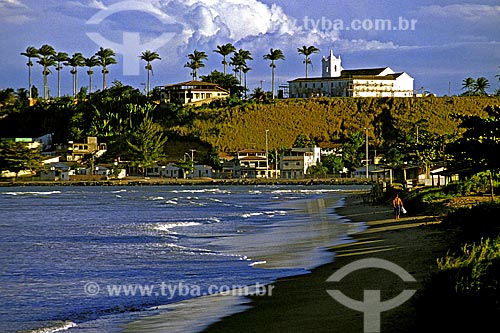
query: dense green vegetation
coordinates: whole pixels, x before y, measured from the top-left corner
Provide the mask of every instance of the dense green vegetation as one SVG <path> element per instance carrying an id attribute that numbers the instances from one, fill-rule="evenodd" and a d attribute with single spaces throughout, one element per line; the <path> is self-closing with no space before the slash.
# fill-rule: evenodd
<path id="1" fill-rule="evenodd" d="M 297 135 L 302 133 L 318 142 L 324 141 L 343 142 L 351 132 L 368 130 L 370 148 L 380 149 L 389 147 L 406 140 L 409 135 L 416 141 L 418 123 L 424 122 L 426 128 L 420 127 L 420 134 L 424 133 L 424 129 L 436 135 L 452 134 L 457 132 L 459 122 L 452 114 L 485 115 L 483 110 L 487 105 L 498 103 L 498 98 L 480 97 L 444 97 L 442 98 L 351 98 L 296 99 L 280 100 L 270 104 L 250 102 L 233 105 L 227 105 L 186 109 L 182 111 L 185 122 L 180 122 L 171 128 L 173 132 L 181 136 L 194 136 L 223 151 L 234 151 L 245 148 L 252 147 L 263 149 L 265 145 L 265 129 L 269 130 L 268 137 L 270 149 L 292 146 Z"/>

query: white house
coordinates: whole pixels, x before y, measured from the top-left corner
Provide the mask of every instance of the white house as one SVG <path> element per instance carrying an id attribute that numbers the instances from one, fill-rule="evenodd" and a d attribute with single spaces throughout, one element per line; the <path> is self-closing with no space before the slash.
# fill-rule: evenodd
<path id="1" fill-rule="evenodd" d="M 404 72 L 395 72 L 389 67 L 358 69 L 344 69 L 341 64 L 341 57 L 336 57 L 331 50 L 330 55 L 322 58 L 322 77 L 308 78 L 298 78 L 289 82 L 289 96 L 292 98 L 301 98 L 327 96 L 330 97 L 412 97 L 414 93 L 414 80 L 411 76 Z"/>
<path id="2" fill-rule="evenodd" d="M 321 160 L 321 148 L 317 147 L 313 147 L 309 148 L 292 148 L 289 155 L 281 157 L 280 166 L 280 170 L 281 178 L 292 179 L 296 179 L 303 178 L 307 171 L 310 166 L 313 166 Z"/>
<path id="3" fill-rule="evenodd" d="M 175 84 L 171 84 L 161 87 L 160 93 L 162 102 L 169 102 L 181 104 L 193 104 L 208 103 L 214 100 L 227 98 L 230 94 L 229 90 L 224 89 L 218 85 L 213 83 L 201 81 L 196 81 L 192 80 L 192 81 L 183 82 Z"/>
<path id="4" fill-rule="evenodd" d="M 194 165 L 193 168 L 194 168 L 193 172 L 190 172 L 187 176 L 188 179 L 199 178 L 212 178 L 212 175 L 213 169 L 211 166 L 203 165 Z"/>

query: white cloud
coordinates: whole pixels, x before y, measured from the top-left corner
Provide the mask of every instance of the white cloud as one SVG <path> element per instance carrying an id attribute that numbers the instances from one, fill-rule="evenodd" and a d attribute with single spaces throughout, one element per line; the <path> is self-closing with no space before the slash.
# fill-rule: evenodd
<path id="1" fill-rule="evenodd" d="M 486 20 L 494 19 L 498 21 L 500 18 L 500 6 L 473 4 L 453 4 L 444 6 L 436 5 L 426 6 L 419 9 L 418 13 L 422 15 L 427 15 L 437 17 L 452 18 L 461 19 L 470 22 L 480 22 Z"/>
<path id="2" fill-rule="evenodd" d="M 28 8 L 27 6 L 23 4 L 20 0 L 0 0 L 0 9 L 4 9 L 4 8 L 8 9 L 17 8 Z"/>
<path id="3" fill-rule="evenodd" d="M 6 24 L 19 25 L 24 24 L 30 20 L 29 14 L 28 16 L 29 7 L 24 4 L 19 0 L 0 0 L 0 15 L 2 18 L 2 22 Z"/>

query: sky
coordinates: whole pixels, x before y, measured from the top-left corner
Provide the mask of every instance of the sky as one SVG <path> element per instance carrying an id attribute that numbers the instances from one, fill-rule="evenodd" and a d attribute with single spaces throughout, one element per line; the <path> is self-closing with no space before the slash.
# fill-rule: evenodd
<path id="1" fill-rule="evenodd" d="M 494 76 L 500 74 L 500 5 L 498 0 L 418 0 L 306 0 L 71 0 L 0 0 L 0 34 L 2 41 L 0 52 L 0 89 L 28 87 L 27 58 L 19 54 L 29 46 L 39 47 L 45 44 L 52 45 L 56 51 L 71 54 L 79 51 L 86 57 L 93 55 L 100 47 L 111 48 L 115 51 L 118 64 L 109 66 L 108 85 L 115 79 L 143 90 L 146 82 L 145 64 L 138 56 L 145 50 L 157 51 L 162 59 L 153 62 L 152 86 L 189 81 L 190 69 L 184 67 L 188 54 L 196 50 L 207 52 L 208 60 L 198 74 L 205 75 L 214 69 L 222 71 L 221 56 L 213 52 L 217 45 L 232 43 L 239 49 L 249 50 L 254 60 L 248 62 L 249 68 L 247 83 L 251 90 L 261 85 L 266 90 L 271 90 L 271 67 L 263 57 L 271 48 L 283 50 L 286 60 L 276 62 L 276 86 L 305 75 L 305 65 L 296 48 L 313 45 L 319 48 L 320 52 L 311 56 L 313 67 L 309 69 L 309 77 L 321 76 L 321 59 L 332 51 L 336 56 L 340 55 L 344 69 L 390 67 L 397 72 L 406 72 L 414 78 L 414 89 L 429 91 L 439 95 L 462 94 L 462 81 L 468 77 L 486 77 L 492 86 L 486 91 L 492 93 L 500 87 L 500 81 Z M 69 67 L 65 67 L 61 72 L 61 94 L 72 94 L 72 81 Z M 43 89 L 42 67 L 36 63 L 32 68 L 33 82 L 41 94 Z M 93 90 L 102 88 L 102 76 L 99 69 L 94 69 Z M 54 69 L 49 78 L 51 96 L 57 93 L 57 76 Z M 79 86 L 88 86 L 89 82 L 85 67 L 79 70 Z"/>

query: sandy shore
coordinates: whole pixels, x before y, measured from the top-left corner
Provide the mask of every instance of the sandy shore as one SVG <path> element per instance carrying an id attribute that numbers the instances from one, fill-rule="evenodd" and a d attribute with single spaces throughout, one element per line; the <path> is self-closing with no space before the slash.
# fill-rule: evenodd
<path id="1" fill-rule="evenodd" d="M 382 301 L 391 299 L 406 289 L 418 290 L 422 288 L 422 284 L 436 268 L 436 258 L 445 255 L 454 233 L 435 227 L 439 221 L 435 217 L 406 215 L 396 222 L 391 207 L 364 204 L 359 195 L 353 195 L 347 198 L 345 207 L 338 209 L 338 213 L 355 222 L 366 222 L 369 227 L 364 231 L 352 236 L 355 242 L 334 247 L 332 257 L 333 262 L 315 269 L 311 274 L 282 279 L 275 283 L 272 296 L 253 297 L 250 310 L 230 316 L 210 326 L 205 332 L 363 332 L 363 313 L 350 309 L 339 303 L 328 294 L 327 290 L 337 289 L 352 299 L 363 300 L 364 290 L 380 290 Z M 414 303 L 415 297 L 400 306 L 382 313 L 380 320 L 381 332 L 417 332 L 415 325 L 416 312 Z M 387 260 L 400 266 L 414 277 L 417 282 L 404 282 L 395 274 L 386 270 L 377 268 L 364 268 L 348 274 L 339 282 L 325 282 L 333 273 L 348 264 L 362 258 L 378 258 Z"/>

